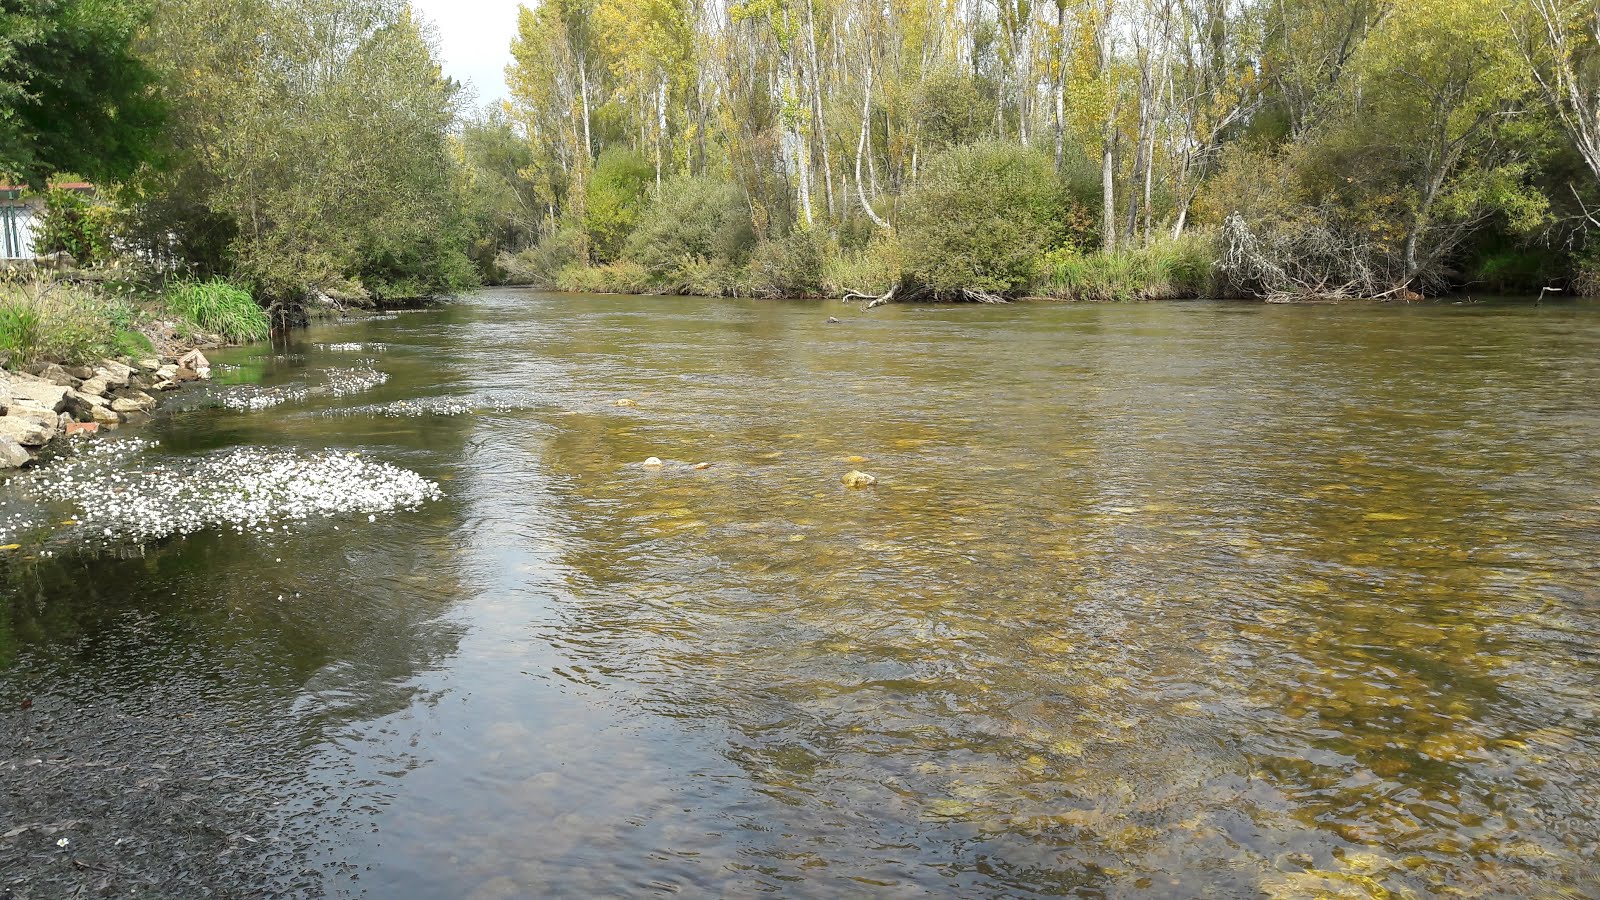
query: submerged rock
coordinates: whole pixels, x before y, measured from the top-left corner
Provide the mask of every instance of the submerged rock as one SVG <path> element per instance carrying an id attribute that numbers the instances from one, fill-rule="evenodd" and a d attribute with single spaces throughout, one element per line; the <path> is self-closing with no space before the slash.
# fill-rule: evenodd
<path id="1" fill-rule="evenodd" d="M 876 483 L 877 479 L 873 475 L 858 471 L 852 471 L 842 476 L 841 481 L 846 487 L 854 489 L 866 488 Z"/>

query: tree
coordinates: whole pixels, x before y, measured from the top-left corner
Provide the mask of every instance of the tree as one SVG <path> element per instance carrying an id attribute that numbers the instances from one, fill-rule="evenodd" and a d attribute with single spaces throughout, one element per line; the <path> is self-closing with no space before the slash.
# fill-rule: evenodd
<path id="1" fill-rule="evenodd" d="M 1507 4 L 1501 12 L 1516 36 L 1518 50 L 1546 103 L 1554 110 L 1571 141 L 1595 177 L 1600 180 L 1600 54 L 1600 4 L 1570 0 L 1519 0 Z"/>
<path id="2" fill-rule="evenodd" d="M 20 176 L 39 188 L 54 172 L 71 171 L 95 180 L 121 179 L 156 158 L 163 118 L 151 71 L 132 50 L 133 37 L 149 15 L 148 5 L 110 0 L 0 0 L 0 172 Z"/>
<path id="3" fill-rule="evenodd" d="M 378 299 L 450 291 L 474 280 L 464 252 L 471 234 L 448 132 L 456 118 L 456 86 L 442 79 L 427 38 L 401 0 L 164 0 L 141 50 L 162 77 L 162 90 L 171 108 L 171 134 L 176 150 L 166 171 L 148 171 L 125 191 L 140 236 L 151 253 L 177 257 L 203 274 L 225 274 L 251 281 L 262 296 L 292 308 L 317 291 Z"/>

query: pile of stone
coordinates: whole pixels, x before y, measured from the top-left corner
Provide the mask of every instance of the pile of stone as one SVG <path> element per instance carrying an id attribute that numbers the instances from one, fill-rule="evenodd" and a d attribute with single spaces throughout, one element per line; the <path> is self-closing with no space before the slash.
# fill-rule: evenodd
<path id="1" fill-rule="evenodd" d="M 17 371 L 0 370 L 0 469 L 20 467 L 32 461 L 40 449 L 59 436 L 108 430 L 145 421 L 158 400 L 151 394 L 175 390 L 183 384 L 210 378 L 210 364 L 200 352 L 195 349 L 177 357 L 140 359 L 123 362 L 108 359 L 88 366 L 66 366 L 53 363 L 36 363 Z"/>

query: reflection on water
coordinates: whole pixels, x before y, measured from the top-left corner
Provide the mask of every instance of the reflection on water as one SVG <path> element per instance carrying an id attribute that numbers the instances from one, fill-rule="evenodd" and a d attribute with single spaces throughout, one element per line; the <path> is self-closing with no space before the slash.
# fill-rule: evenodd
<path id="1" fill-rule="evenodd" d="M 286 402 L 265 413 L 190 406 L 152 428 L 168 455 L 202 455 L 240 446 L 354 450 L 441 483 L 446 499 L 409 512 L 304 523 L 284 534 L 206 533 L 105 558 L 81 552 L 1 563 L 9 598 L 0 634 L 0 730 L 13 757 L 61 758 L 51 791 L 20 790 L 27 822 L 74 821 L 70 854 L 38 831 L 0 842 L 0 886 L 86 878 L 69 854 L 115 872 L 205 871 L 211 884 L 392 897 L 643 893 L 854 895 L 1538 896 L 1600 893 L 1600 579 L 1591 560 L 1600 541 L 1600 309 L 1585 307 L 1270 308 L 1224 305 L 882 309 L 828 326 L 840 307 L 655 298 L 574 298 L 505 291 L 394 319 L 322 327 L 280 354 L 245 349 L 219 361 Z M 132 804 L 109 782 L 67 777 L 86 761 L 151 780 L 150 803 Z M 354 395 L 301 389 L 362 365 L 389 376 Z M 140 751 L 153 737 L 180 762 L 181 790 Z M 871 490 L 846 490 L 838 477 L 855 468 L 878 476 Z"/>

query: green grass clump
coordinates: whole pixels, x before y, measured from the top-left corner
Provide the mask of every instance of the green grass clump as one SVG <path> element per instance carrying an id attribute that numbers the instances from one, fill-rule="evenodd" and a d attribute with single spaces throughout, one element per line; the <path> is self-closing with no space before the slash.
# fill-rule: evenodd
<path id="1" fill-rule="evenodd" d="M 1082 254 L 1070 251 L 1048 255 L 1045 260 L 1043 292 L 1049 296 L 1078 301 L 1105 302 L 1196 298 L 1213 291 L 1215 259 L 1215 244 L 1205 235 L 1196 235 L 1173 241 L 1163 241 L 1150 247 L 1107 253 Z"/>
<path id="2" fill-rule="evenodd" d="M 255 301 L 249 291 L 221 279 L 205 282 L 185 282 L 171 289 L 166 296 L 168 308 L 202 331 L 218 335 L 233 344 L 267 339 L 270 332 L 270 322 L 265 312 Z"/>

